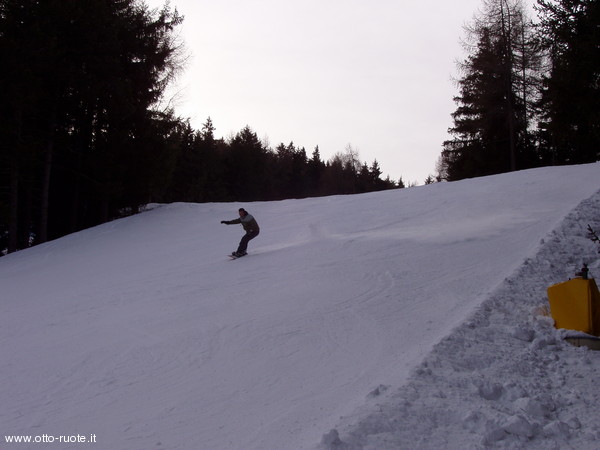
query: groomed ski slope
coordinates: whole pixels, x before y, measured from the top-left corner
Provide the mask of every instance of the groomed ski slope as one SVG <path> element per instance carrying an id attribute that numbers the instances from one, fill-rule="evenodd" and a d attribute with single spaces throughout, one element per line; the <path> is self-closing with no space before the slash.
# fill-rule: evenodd
<path id="1" fill-rule="evenodd" d="M 600 368 L 599 353 L 570 347 L 537 308 L 545 303 L 545 287 L 569 278 L 586 258 L 593 275 L 600 277 L 597 246 L 584 236 L 588 222 L 600 228 L 600 164 L 538 169 L 482 178 L 371 194 L 273 202 L 165 205 L 21 252 L 0 258 L 0 427 L 1 449 L 205 449 L 420 448 L 547 447 L 566 443 L 590 450 L 600 436 L 597 394 L 586 392 L 589 375 Z M 242 227 L 221 225 L 220 220 L 235 218 L 241 205 L 257 218 L 262 233 L 249 244 L 249 256 L 231 262 L 226 255 L 237 247 Z M 5 444 L 6 436 L 96 436 L 96 444 Z"/>

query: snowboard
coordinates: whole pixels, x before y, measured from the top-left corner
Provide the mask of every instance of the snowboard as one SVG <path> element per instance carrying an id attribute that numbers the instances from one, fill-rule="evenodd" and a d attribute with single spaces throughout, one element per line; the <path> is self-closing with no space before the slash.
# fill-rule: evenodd
<path id="1" fill-rule="evenodd" d="M 232 254 L 230 254 L 228 255 L 231 260 L 239 259 L 240 258 L 244 256 L 246 256 L 248 255 L 236 256 Z"/>

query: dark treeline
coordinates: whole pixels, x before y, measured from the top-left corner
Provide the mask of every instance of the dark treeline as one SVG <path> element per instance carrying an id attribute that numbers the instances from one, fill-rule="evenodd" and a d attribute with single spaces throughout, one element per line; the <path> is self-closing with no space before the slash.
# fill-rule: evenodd
<path id="1" fill-rule="evenodd" d="M 481 12 L 466 29 L 465 47 L 469 55 L 459 66 L 462 75 L 458 80 L 459 95 L 454 98 L 458 106 L 453 115 L 454 126 L 449 130 L 454 139 L 446 141 L 437 167 L 439 180 L 455 180 L 547 165 L 586 163 L 598 161 L 600 153 L 600 3 L 596 0 L 537 0 L 536 10 L 539 20 L 534 24 L 530 21 L 520 0 L 484 0 Z"/>
<path id="2" fill-rule="evenodd" d="M 168 84 L 182 67 L 183 53 L 174 36 L 183 18 L 167 5 L 160 10 L 150 10 L 143 2 L 132 0 L 0 0 L 0 256 L 4 249 L 10 252 L 98 224 L 137 210 L 149 202 L 182 201 L 245 201 L 366 192 L 402 186 L 387 179 L 382 181 L 377 160 L 370 166 L 360 162 L 351 146 L 324 163 L 317 147 L 310 155 L 292 144 L 268 148 L 248 126 L 229 140 L 215 139 L 213 124 L 208 119 L 201 131 L 194 130 L 170 110 L 159 111 L 158 107 Z"/>
<path id="3" fill-rule="evenodd" d="M 166 86 L 178 68 L 178 48 L 173 41 L 173 31 L 181 22 L 181 18 L 168 8 L 150 13 L 145 6 L 128 0 L 0 0 L 0 119 L 0 223 L 1 249 L 12 251 L 108 220 L 124 208 L 135 208 L 148 199 L 149 193 L 166 181 L 166 167 L 172 164 L 170 152 L 172 143 L 166 139 L 176 126 L 170 113 L 161 114 L 151 108 L 160 100 Z"/>
<path id="4" fill-rule="evenodd" d="M 162 196 L 165 201 L 188 201 L 192 202 L 274 200 L 338 194 L 362 193 L 404 186 L 401 180 L 397 185 L 388 178 L 382 180 L 379 166 L 376 160 L 369 166 L 359 161 L 357 152 L 349 146 L 326 162 L 322 160 L 317 146 L 309 157 L 305 149 L 297 147 L 292 143 L 279 145 L 274 149 L 259 140 L 255 133 L 247 126 L 227 141 L 215 138 L 213 124 L 209 117 L 200 131 L 195 131 L 188 125 L 178 132 L 181 143 L 178 147 L 178 155 L 173 175 Z"/>

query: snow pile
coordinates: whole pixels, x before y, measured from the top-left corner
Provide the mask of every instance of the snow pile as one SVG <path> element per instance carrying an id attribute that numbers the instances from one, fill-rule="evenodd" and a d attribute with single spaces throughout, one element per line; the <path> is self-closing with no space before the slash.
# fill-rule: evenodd
<path id="1" fill-rule="evenodd" d="M 584 262 L 591 262 L 593 273 L 600 273 L 600 257 L 597 246 L 584 236 L 581 229 L 590 223 L 594 229 L 600 228 L 600 193 L 582 202 L 542 243 L 539 251 L 501 284 L 481 306 L 447 337 L 443 339 L 413 372 L 408 383 L 377 406 L 377 410 L 348 427 L 346 436 L 341 439 L 336 429 L 322 438 L 323 447 L 353 449 L 516 448 L 539 449 L 565 448 L 596 449 L 600 439 L 598 374 L 600 370 L 600 352 L 593 352 L 584 347 L 575 347 L 562 340 L 566 330 L 555 330 L 547 308 L 546 288 L 550 285 L 573 277 Z"/>
<path id="2" fill-rule="evenodd" d="M 599 436 L 595 375 L 600 367 L 600 353 L 568 345 L 543 311 L 547 286 L 568 279 L 586 261 L 593 275 L 600 275 L 598 247 L 586 237 L 587 223 L 600 230 L 600 164 L 546 168 L 466 181 L 362 195 L 248 204 L 176 204 L 163 206 L 0 259 L 0 380 L 0 421 L 2 448 L 80 448 L 75 443 L 7 444 L 7 436 L 97 436 L 92 448 L 129 449 L 197 449 L 426 448 L 592 448 Z M 220 220 L 234 218 L 243 205 L 261 224 L 261 235 L 250 243 L 248 256 L 231 262 L 227 257 L 243 233 L 239 227 L 219 225 Z"/>

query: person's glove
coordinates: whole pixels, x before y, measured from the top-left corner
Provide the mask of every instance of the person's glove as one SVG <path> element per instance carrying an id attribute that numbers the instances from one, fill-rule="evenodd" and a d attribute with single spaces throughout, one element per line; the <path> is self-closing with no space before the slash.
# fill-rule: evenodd
<path id="1" fill-rule="evenodd" d="M 227 222 L 223 220 L 222 219 L 221 224 L 227 224 Z"/>

